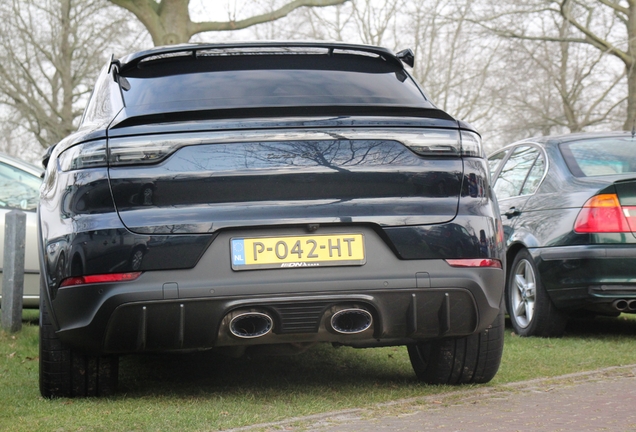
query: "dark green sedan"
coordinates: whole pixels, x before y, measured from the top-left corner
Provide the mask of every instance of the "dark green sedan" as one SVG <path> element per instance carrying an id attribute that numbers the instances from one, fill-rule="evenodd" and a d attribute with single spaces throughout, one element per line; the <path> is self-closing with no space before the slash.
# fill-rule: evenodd
<path id="1" fill-rule="evenodd" d="M 507 253 L 506 305 L 515 332 L 522 336 L 558 337 L 563 334 L 569 317 L 588 315 L 618 315 L 622 313 L 636 313 L 636 138 L 632 132 L 613 132 L 609 133 L 584 133 L 524 140 L 505 147 L 489 157 L 490 170 L 503 221 Z"/>

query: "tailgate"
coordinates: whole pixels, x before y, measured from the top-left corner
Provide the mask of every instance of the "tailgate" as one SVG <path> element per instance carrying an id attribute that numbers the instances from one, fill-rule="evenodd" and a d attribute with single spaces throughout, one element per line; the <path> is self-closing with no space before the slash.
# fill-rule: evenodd
<path id="1" fill-rule="evenodd" d="M 139 233 L 210 233 L 226 227 L 316 223 L 372 223 L 387 226 L 430 224 L 448 222 L 456 216 L 462 180 L 462 159 L 458 157 L 425 158 L 416 154 L 400 142 L 389 139 L 343 139 L 335 134 L 332 139 L 311 140 L 294 139 L 223 143 L 211 143 L 202 136 L 175 151 L 159 163 L 110 167 L 109 174 L 115 203 L 122 221 L 131 231 Z M 180 141 L 179 133 L 161 140 Z M 137 138 L 145 147 L 152 137 Z M 111 138 L 109 144 L 124 140 L 132 138 Z"/>

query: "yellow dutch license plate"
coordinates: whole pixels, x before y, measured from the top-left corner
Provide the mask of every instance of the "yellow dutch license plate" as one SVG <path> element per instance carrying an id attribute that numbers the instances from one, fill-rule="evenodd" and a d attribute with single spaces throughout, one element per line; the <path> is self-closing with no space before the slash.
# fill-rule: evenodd
<path id="1" fill-rule="evenodd" d="M 333 234 L 329 235 L 287 236 L 275 237 L 239 238 L 231 238 L 231 249 L 232 269 L 237 270 L 246 270 L 272 268 L 299 268 L 308 267 L 331 266 L 364 265 L 366 261 L 363 234 Z"/>

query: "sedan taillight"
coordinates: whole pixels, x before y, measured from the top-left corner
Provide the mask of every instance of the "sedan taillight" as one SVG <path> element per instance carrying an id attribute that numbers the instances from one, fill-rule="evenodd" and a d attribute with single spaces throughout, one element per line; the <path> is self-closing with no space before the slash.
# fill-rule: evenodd
<path id="1" fill-rule="evenodd" d="M 622 233 L 631 232 L 627 218 L 616 194 L 600 194 L 589 199 L 581 210 L 574 224 L 574 231 L 577 233 Z"/>
<path id="2" fill-rule="evenodd" d="M 623 206 L 623 212 L 630 226 L 632 232 L 636 232 L 636 206 Z"/>

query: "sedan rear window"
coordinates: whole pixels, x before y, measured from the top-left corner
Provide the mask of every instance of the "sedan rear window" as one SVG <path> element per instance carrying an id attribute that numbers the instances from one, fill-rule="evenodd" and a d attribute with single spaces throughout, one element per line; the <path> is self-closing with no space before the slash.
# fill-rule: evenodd
<path id="1" fill-rule="evenodd" d="M 578 141 L 561 144 L 559 148 L 572 174 L 577 177 L 590 177 L 631 173 L 636 173 L 636 139 L 624 138 L 615 137 L 617 138 L 606 138 Z"/>

